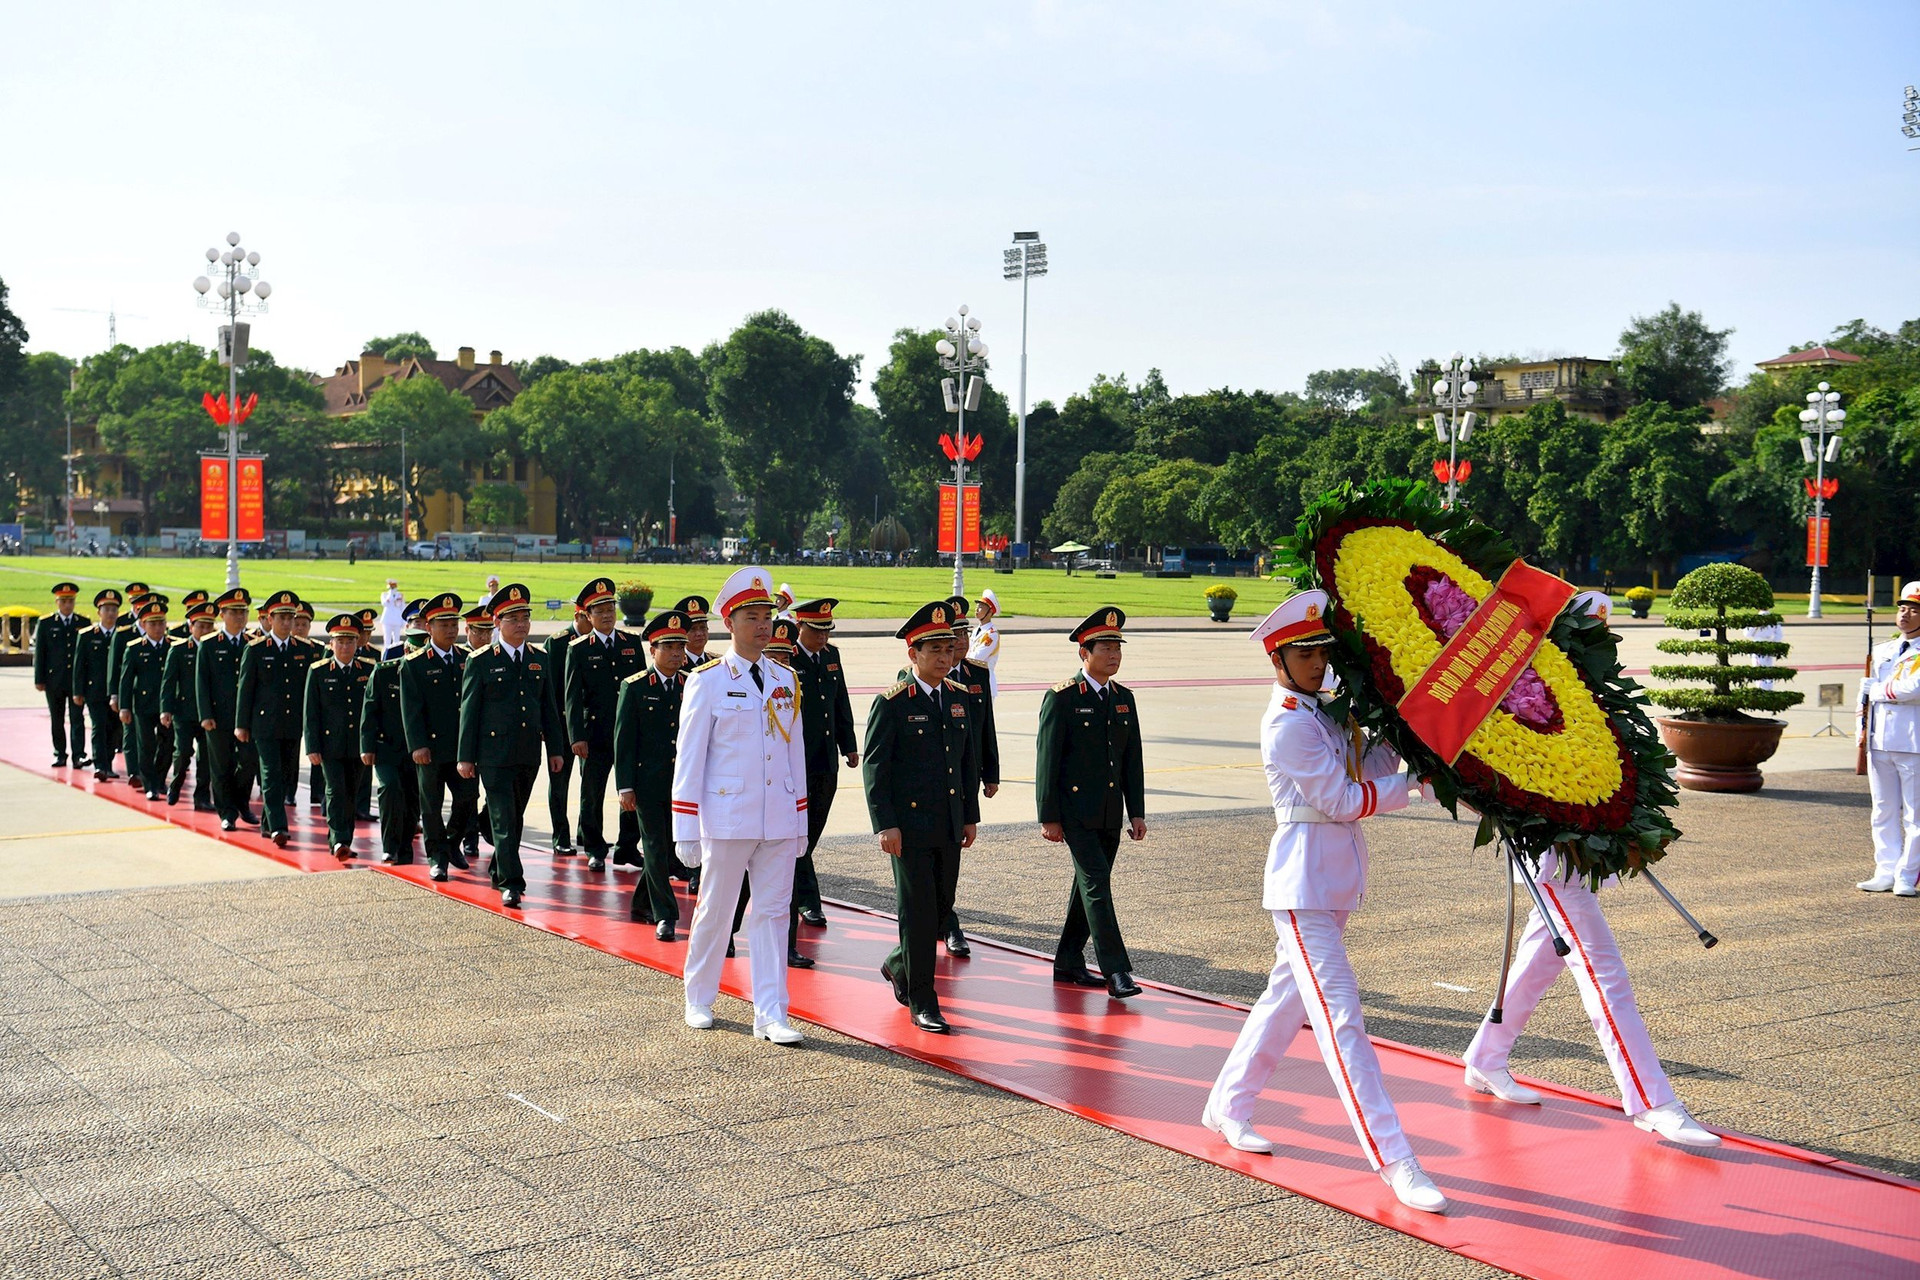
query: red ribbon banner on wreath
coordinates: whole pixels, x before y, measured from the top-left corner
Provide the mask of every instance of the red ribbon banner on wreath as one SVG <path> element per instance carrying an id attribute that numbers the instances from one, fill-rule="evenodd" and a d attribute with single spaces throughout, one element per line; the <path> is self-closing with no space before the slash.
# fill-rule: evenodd
<path id="1" fill-rule="evenodd" d="M 1556 576 L 1515 559 L 1496 586 L 1403 697 L 1397 707 L 1410 728 L 1450 766 L 1455 763 L 1468 740 L 1505 697 L 1544 640 L 1553 621 L 1576 592 L 1576 588 Z"/>

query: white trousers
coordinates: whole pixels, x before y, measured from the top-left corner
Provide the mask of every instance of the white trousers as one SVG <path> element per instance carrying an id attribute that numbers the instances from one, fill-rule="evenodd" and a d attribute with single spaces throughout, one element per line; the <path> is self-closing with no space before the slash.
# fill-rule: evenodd
<path id="1" fill-rule="evenodd" d="M 1920 753 L 1868 749 L 1868 774 L 1872 799 L 1871 816 L 1876 876 L 1891 876 L 1900 884 L 1914 884 L 1920 872 Z"/>
<path id="2" fill-rule="evenodd" d="M 788 917 L 795 861 L 805 844 L 804 839 L 767 840 L 703 839 L 701 885 L 691 925 L 684 976 L 686 1002 L 708 1008 L 716 1001 L 743 875 L 750 875 L 753 892 L 745 922 L 756 1028 L 786 1019 L 788 1003 L 787 972 Z"/>
<path id="3" fill-rule="evenodd" d="M 1624 1110 L 1629 1117 L 1673 1101 L 1674 1095 L 1641 1016 L 1624 962 L 1595 895 L 1582 881 L 1545 876 L 1539 880 L 1539 888 L 1571 950 L 1564 959 L 1555 955 L 1544 923 L 1537 909 L 1531 912 L 1511 966 L 1503 1004 L 1503 1021 L 1496 1024 L 1484 1020 L 1465 1054 L 1466 1063 L 1483 1072 L 1507 1069 L 1510 1051 L 1534 1009 L 1564 969 L 1573 973 L 1581 998 L 1621 1094 Z"/>
<path id="4" fill-rule="evenodd" d="M 1357 982 L 1342 941 L 1348 911 L 1295 909 L 1272 912 L 1277 935 L 1276 960 L 1265 992 L 1254 1006 L 1213 1087 L 1210 1102 L 1214 1115 L 1250 1123 L 1256 1102 L 1304 1022 L 1310 1024 L 1337 1093 L 1370 1164 L 1377 1169 L 1413 1154 L 1384 1086 L 1378 1059 L 1364 1026 Z"/>

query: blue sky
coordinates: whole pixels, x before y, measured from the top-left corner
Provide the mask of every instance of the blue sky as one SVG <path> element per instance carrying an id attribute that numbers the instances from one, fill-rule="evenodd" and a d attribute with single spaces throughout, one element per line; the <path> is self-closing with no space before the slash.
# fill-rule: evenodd
<path id="1" fill-rule="evenodd" d="M 492 4 L 65 3 L 0 9 L 0 103 L 11 137 L 0 167 L 0 273 L 38 348 L 84 355 L 105 346 L 105 318 L 51 309 L 119 307 L 121 339 L 141 344 L 213 332 L 188 286 L 206 246 L 238 228 L 277 291 L 254 336 L 288 362 L 330 370 L 373 334 L 419 327 L 441 348 L 578 357 L 719 339 L 748 312 L 777 305 L 876 371 L 895 328 L 935 326 L 964 301 L 983 319 L 999 383 L 1012 389 L 1019 350 L 1018 286 L 1000 281 L 1000 254 L 1016 228 L 1041 231 L 1054 273 L 1033 285 L 1030 398 L 1063 397 L 1102 372 L 1161 370 L 1175 392 L 1222 386 L 1298 389 L 1310 370 L 1468 350 L 1607 355 L 1626 319 L 1677 300 L 1726 328 L 1743 367 L 1859 315 L 1887 327 L 1920 314 L 1920 156 L 1898 132 L 1902 86 L 1920 79 L 1920 4 L 1902 3 L 1432 4 Z"/>

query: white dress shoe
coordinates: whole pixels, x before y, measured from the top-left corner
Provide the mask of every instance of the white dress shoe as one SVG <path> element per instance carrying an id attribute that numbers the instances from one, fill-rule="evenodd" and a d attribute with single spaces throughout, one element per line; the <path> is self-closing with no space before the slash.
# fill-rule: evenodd
<path id="1" fill-rule="evenodd" d="M 711 1029 L 714 1025 L 714 1017 L 710 1008 L 688 1002 L 685 1007 L 685 1021 L 687 1026 L 694 1029 Z"/>
<path id="2" fill-rule="evenodd" d="M 804 1042 L 804 1035 L 785 1021 L 781 1020 L 754 1027 L 754 1037 L 777 1044 L 786 1045 L 794 1045 Z"/>
<path id="3" fill-rule="evenodd" d="M 1274 1144 L 1259 1132 L 1249 1123 L 1218 1116 L 1213 1112 L 1210 1102 L 1203 1110 L 1201 1119 L 1204 1127 L 1218 1134 L 1233 1148 L 1244 1152 L 1266 1154 L 1273 1152 Z"/>
<path id="4" fill-rule="evenodd" d="M 1416 1157 L 1410 1156 L 1382 1168 L 1379 1172 L 1402 1204 L 1410 1208 L 1429 1213 L 1443 1213 L 1447 1207 L 1447 1200 L 1421 1168 Z"/>
<path id="5" fill-rule="evenodd" d="M 1909 883 L 1896 883 L 1893 892 L 1894 896 L 1903 897 L 1920 897 L 1920 887 Z"/>
<path id="6" fill-rule="evenodd" d="M 1698 1124 L 1679 1101 L 1673 1101 L 1634 1116 L 1633 1121 L 1637 1127 L 1679 1144 L 1694 1147 L 1715 1147 L 1721 1145 L 1721 1138 Z"/>
<path id="7" fill-rule="evenodd" d="M 1894 878 L 1890 875 L 1877 875 L 1870 879 L 1856 883 L 1856 889 L 1867 892 L 1887 892 L 1893 889 L 1895 884 Z"/>
<path id="8" fill-rule="evenodd" d="M 1505 1101 L 1518 1104 L 1540 1105 L 1544 1096 L 1532 1089 L 1518 1084 L 1508 1070 L 1492 1070 L 1483 1072 L 1468 1064 L 1465 1068 L 1465 1082 L 1470 1089 L 1483 1094 L 1488 1094 Z"/>

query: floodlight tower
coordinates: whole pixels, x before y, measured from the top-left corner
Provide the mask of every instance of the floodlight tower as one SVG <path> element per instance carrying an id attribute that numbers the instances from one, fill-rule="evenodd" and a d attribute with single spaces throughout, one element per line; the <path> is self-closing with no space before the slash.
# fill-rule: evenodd
<path id="1" fill-rule="evenodd" d="M 1047 246 L 1041 242 L 1037 231 L 1014 232 L 1014 247 L 1003 251 L 1003 278 L 1022 282 L 1020 382 L 1017 431 L 1015 517 L 1015 544 L 1024 545 L 1024 492 L 1026 467 L 1028 294 L 1030 280 L 1048 274 Z"/>

